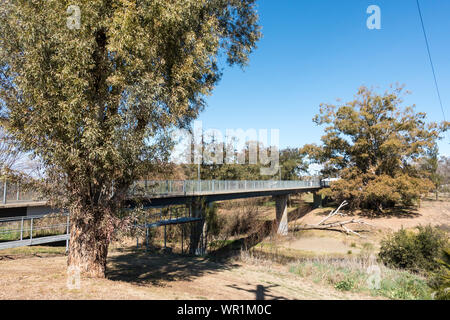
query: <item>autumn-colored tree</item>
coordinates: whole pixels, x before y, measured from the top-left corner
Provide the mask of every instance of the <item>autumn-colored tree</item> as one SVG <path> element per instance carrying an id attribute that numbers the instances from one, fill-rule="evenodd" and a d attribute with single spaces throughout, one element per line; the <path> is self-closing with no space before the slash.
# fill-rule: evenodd
<path id="1" fill-rule="evenodd" d="M 127 1 L 121 0 L 80 0 L 75 2 L 56 0 L 39 1 L 21 0 L 5 0 L 0 4 L 0 107 L 8 124 L 8 131 L 20 144 L 21 149 L 33 154 L 45 164 L 50 192 L 59 205 L 71 211 L 71 233 L 68 263 L 93 276 L 103 277 L 105 273 L 108 248 L 117 220 L 115 216 L 134 180 L 147 174 L 157 159 L 165 159 L 170 148 L 167 130 L 174 127 L 187 127 L 205 105 L 203 97 L 211 93 L 221 74 L 217 59 L 222 54 L 230 65 L 245 65 L 260 36 L 254 0 L 186 0 L 178 1 L 156 0 Z"/>
<path id="2" fill-rule="evenodd" d="M 339 106 L 322 103 L 319 114 L 313 120 L 318 125 L 327 125 L 321 146 L 315 145 L 306 145 L 303 149 L 312 161 L 323 165 L 322 175 L 335 176 L 342 178 L 332 184 L 330 188 L 321 192 L 339 201 L 346 200 L 354 207 L 372 208 L 382 211 L 384 207 L 391 207 L 397 204 L 410 205 L 424 193 L 433 189 L 433 183 L 424 175 L 416 164 L 421 158 L 426 157 L 430 150 L 435 148 L 437 139 L 441 139 L 441 134 L 448 127 L 448 123 L 425 123 L 427 114 L 414 112 L 414 106 L 402 107 L 403 87 L 396 87 L 383 94 L 378 94 L 371 89 L 360 87 L 355 100 Z"/>

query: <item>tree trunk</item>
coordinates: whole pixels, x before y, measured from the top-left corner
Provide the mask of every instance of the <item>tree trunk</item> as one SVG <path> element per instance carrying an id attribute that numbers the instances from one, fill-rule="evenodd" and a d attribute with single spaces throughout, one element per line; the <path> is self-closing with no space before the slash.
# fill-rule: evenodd
<path id="1" fill-rule="evenodd" d="M 104 210 L 98 210 L 94 213 L 89 212 L 92 208 L 86 209 L 83 208 L 79 209 L 71 210 L 71 219 L 68 266 L 76 268 L 83 274 L 90 277 L 103 278 L 105 277 L 108 248 L 110 240 L 108 226 L 105 222 L 108 215 Z"/>

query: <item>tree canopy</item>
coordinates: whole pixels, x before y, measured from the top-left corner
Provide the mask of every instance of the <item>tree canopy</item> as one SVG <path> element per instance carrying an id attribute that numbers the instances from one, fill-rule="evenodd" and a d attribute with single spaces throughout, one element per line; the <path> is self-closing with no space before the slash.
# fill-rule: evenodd
<path id="1" fill-rule="evenodd" d="M 410 204 L 432 188 L 433 184 L 423 173 L 417 164 L 418 160 L 427 156 L 436 146 L 437 139 L 441 139 L 441 133 L 448 127 L 448 123 L 426 123 L 426 113 L 414 111 L 414 106 L 402 107 L 403 88 L 399 87 L 389 90 L 383 94 L 379 94 L 365 87 L 360 87 L 355 100 L 339 106 L 324 103 L 320 107 L 320 113 L 312 120 L 318 125 L 326 125 L 325 134 L 321 139 L 322 145 L 306 145 L 303 149 L 309 156 L 310 160 L 323 165 L 322 175 L 340 177 L 339 181 L 332 183 L 331 188 L 322 192 L 338 200 L 347 200 L 355 207 L 366 207 L 381 210 L 385 207 L 397 204 Z"/>
<path id="2" fill-rule="evenodd" d="M 72 223 L 69 263 L 93 275 L 103 276 L 105 270 L 107 249 L 114 227 L 114 213 L 124 198 L 131 183 L 153 169 L 147 165 L 167 158 L 171 145 L 166 132 L 173 127 L 187 127 L 205 106 L 204 97 L 211 93 L 221 76 L 219 60 L 223 54 L 229 65 L 244 66 L 261 35 L 254 0 L 184 0 L 180 1 L 152 0 L 129 1 L 121 0 L 78 0 L 75 9 L 69 1 L 51 0 L 45 1 L 7 0 L 2 2 L 0 9 L 0 116 L 8 121 L 8 131 L 20 144 L 20 148 L 40 158 L 47 169 L 48 177 L 54 181 L 51 196 L 59 195 L 60 205 L 71 210 Z M 73 15 L 78 7 L 80 20 L 73 23 Z"/>

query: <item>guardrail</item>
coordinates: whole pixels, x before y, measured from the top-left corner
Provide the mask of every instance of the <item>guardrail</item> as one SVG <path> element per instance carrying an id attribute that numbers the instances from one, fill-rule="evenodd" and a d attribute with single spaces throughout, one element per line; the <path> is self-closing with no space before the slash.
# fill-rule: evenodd
<path id="1" fill-rule="evenodd" d="M 0 218 L 0 249 L 12 248 L 37 244 L 56 242 L 66 240 L 66 249 L 69 236 L 70 225 L 69 214 L 56 214 L 41 216 L 27 216 L 4 218 Z"/>
<path id="2" fill-rule="evenodd" d="M 318 180 L 303 181 L 305 180 L 293 181 L 263 180 L 255 180 L 251 181 L 245 180 L 237 180 L 233 181 L 225 180 L 170 180 L 162 181 L 147 180 L 143 181 L 138 181 L 134 183 L 130 191 L 131 196 L 166 195 L 190 195 L 210 193 L 231 192 L 240 192 L 264 190 L 274 190 L 320 188 L 324 185 Z"/>
<path id="3" fill-rule="evenodd" d="M 15 203 L 26 202 L 39 201 L 43 201 L 43 200 L 39 193 L 34 190 L 24 188 L 20 183 L 16 183 L 5 180 L 0 183 L 0 204 Z"/>
<path id="4" fill-rule="evenodd" d="M 191 195 L 208 193 L 227 192 L 240 192 L 260 190 L 300 189 L 303 188 L 319 188 L 329 186 L 329 182 L 323 181 L 317 179 L 315 180 L 284 181 L 278 180 L 188 180 L 173 180 L 157 181 L 153 180 L 139 181 L 134 183 L 129 192 L 130 196 L 153 196 L 176 195 Z M 22 188 L 20 184 L 4 181 L 0 185 L 0 204 L 11 204 L 25 202 L 46 201 L 37 191 Z"/>

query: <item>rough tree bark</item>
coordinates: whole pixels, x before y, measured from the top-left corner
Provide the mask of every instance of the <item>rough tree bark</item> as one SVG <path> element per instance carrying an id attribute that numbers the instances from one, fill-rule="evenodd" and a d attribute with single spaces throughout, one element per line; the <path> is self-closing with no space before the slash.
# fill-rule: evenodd
<path id="1" fill-rule="evenodd" d="M 70 210 L 70 223 L 71 221 L 68 261 L 68 266 L 76 268 L 83 274 L 87 276 L 101 278 L 105 277 L 108 249 L 112 232 L 111 230 L 110 211 L 105 208 L 96 208 L 78 207 Z"/>

